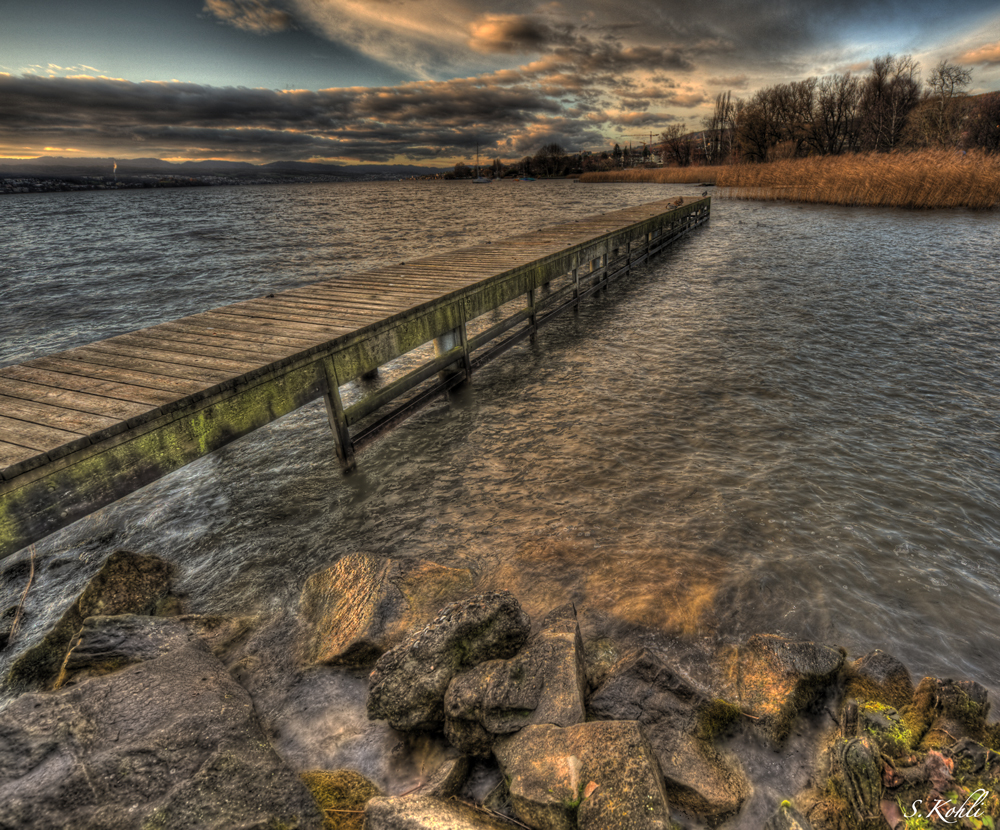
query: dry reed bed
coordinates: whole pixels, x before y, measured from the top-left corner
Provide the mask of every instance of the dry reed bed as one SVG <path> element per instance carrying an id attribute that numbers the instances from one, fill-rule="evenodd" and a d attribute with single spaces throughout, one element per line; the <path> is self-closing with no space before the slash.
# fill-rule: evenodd
<path id="1" fill-rule="evenodd" d="M 725 167 L 677 168 L 620 171 L 612 174 L 586 174 L 584 181 L 650 181 L 654 182 L 711 181 L 728 189 L 726 196 L 739 199 L 781 200 L 848 205 L 918 208 L 963 207 L 977 209 L 991 209 L 1000 205 L 1000 157 L 971 151 L 965 154 L 952 150 L 926 150 L 902 153 L 817 157 L 779 161 L 763 164 L 744 164 Z M 675 171 L 691 177 L 686 179 L 670 178 Z M 591 179 L 596 175 L 611 175 L 619 178 Z M 712 172 L 707 177 L 701 171 Z"/>
<path id="2" fill-rule="evenodd" d="M 728 169 L 723 166 L 700 166 L 692 167 L 640 168 L 584 173 L 579 180 L 588 183 L 615 182 L 637 183 L 641 182 L 664 183 L 715 183 L 720 172 Z"/>

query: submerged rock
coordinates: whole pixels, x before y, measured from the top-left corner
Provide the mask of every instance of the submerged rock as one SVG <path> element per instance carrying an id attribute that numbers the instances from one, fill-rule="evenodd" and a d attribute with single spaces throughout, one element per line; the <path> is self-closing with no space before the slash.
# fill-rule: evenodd
<path id="1" fill-rule="evenodd" d="M 0 713 L 0 826 L 31 830 L 60 830 L 69 827 L 133 830 L 174 830 L 284 827 L 319 830 L 323 820 L 310 794 L 294 772 L 275 754 L 261 729 L 250 698 L 196 635 L 169 619 L 121 616 L 91 619 L 79 641 L 76 667 L 106 669 L 119 659 L 131 663 L 115 671 L 87 679 L 54 692 L 23 694 Z M 99 654 L 101 643 L 109 645 L 107 660 Z"/>
<path id="2" fill-rule="evenodd" d="M 652 652 L 641 650 L 620 661 L 590 700 L 590 709 L 597 717 L 618 720 L 634 720 L 640 723 L 658 760 L 672 804 L 717 821 L 737 812 L 752 788 L 737 761 L 717 750 L 710 740 L 740 714 L 737 709 L 722 701 L 711 699 Z"/>
<path id="3" fill-rule="evenodd" d="M 472 591 L 473 579 L 469 570 L 445 567 L 429 561 L 406 562 L 378 557 L 365 553 L 356 553 L 344 557 L 331 567 L 313 574 L 307 579 L 300 598 L 300 610 L 306 625 L 299 646 L 305 663 L 360 665 L 369 664 L 387 650 L 402 641 L 409 630 L 428 623 L 442 605 Z"/>
<path id="4" fill-rule="evenodd" d="M 462 802 L 440 799 L 428 796 L 410 796 L 412 797 L 375 798 L 368 802 L 365 815 L 365 830 L 510 830 L 511 823 L 493 818 L 487 813 Z"/>
<path id="5" fill-rule="evenodd" d="M 120 550 L 111 554 L 75 601 L 39 643 L 28 649 L 14 661 L 8 673 L 7 681 L 14 689 L 49 688 L 57 679 L 71 641 L 87 617 L 126 614 L 156 614 L 167 602 L 175 566 L 159 557 Z"/>
<path id="6" fill-rule="evenodd" d="M 788 801 L 783 801 L 775 813 L 771 816 L 765 824 L 763 830 L 812 830 L 811 826 L 802 814 Z"/>
<path id="7" fill-rule="evenodd" d="M 582 722 L 585 717 L 584 700 L 586 683 L 582 641 L 574 607 L 570 604 L 553 611 L 543 621 L 539 631 L 522 651 L 511 659 L 486 661 L 467 672 L 457 675 L 450 683 L 445 698 L 445 733 L 450 743 L 462 751 L 481 756 L 488 755 L 494 736 L 509 734 L 529 725 L 548 724 L 567 726 Z"/>
<path id="8" fill-rule="evenodd" d="M 634 721 L 605 721 L 585 723 L 565 728 L 553 726 L 529 726 L 512 736 L 499 740 L 494 748 L 494 753 L 509 784 L 511 803 L 518 819 L 535 830 L 665 830 L 670 827 L 668 803 L 657 760 L 639 724 Z"/>
<path id="9" fill-rule="evenodd" d="M 806 641 L 792 641 L 773 635 L 753 635 L 738 651 L 736 671 L 736 689 L 741 706 L 757 719 L 756 724 L 773 746 L 778 747 L 787 736 L 797 715 L 814 701 L 835 678 L 844 661 L 844 654 L 837 650 Z"/>
<path id="10" fill-rule="evenodd" d="M 488 660 L 511 658 L 526 642 L 530 629 L 530 621 L 512 594 L 502 591 L 483 594 L 447 606 L 434 621 L 379 658 L 371 674 L 367 710 L 369 719 L 384 719 L 400 731 L 437 730 L 444 725 L 444 697 L 449 684 L 455 675 Z"/>

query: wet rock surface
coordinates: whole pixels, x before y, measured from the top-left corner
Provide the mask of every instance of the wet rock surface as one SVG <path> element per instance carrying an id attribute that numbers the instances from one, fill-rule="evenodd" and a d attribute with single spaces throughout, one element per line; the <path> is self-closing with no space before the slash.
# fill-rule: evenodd
<path id="1" fill-rule="evenodd" d="M 463 803 L 426 796 L 413 796 L 390 798 L 374 798 L 369 802 L 365 812 L 366 830 L 510 830 L 512 825 L 506 821 L 491 817 L 488 813 Z"/>
<path id="2" fill-rule="evenodd" d="M 652 652 L 641 650 L 623 659 L 612 669 L 603 685 L 595 692 L 590 702 L 590 711 L 599 718 L 618 720 L 634 720 L 640 723 L 658 759 L 671 803 L 714 820 L 719 820 L 738 811 L 750 792 L 750 785 L 737 761 L 717 750 L 711 739 L 740 715 L 734 707 L 709 697 Z"/>
<path id="3" fill-rule="evenodd" d="M 909 672 L 903 664 L 891 655 L 876 649 L 849 664 L 845 692 L 847 697 L 885 704 L 898 709 L 911 701 L 915 688 Z"/>
<path id="4" fill-rule="evenodd" d="M 449 684 L 458 673 L 491 659 L 506 659 L 514 656 L 527 640 L 531 622 L 511 593 L 502 591 L 483 594 L 447 606 L 434 621 L 379 658 L 371 674 L 367 709 L 369 718 L 386 720 L 399 731 L 436 730 L 444 727 L 444 697 Z"/>
<path id="5" fill-rule="evenodd" d="M 517 655 L 508 660 L 493 660 L 482 663 L 470 671 L 457 675 L 448 686 L 445 698 L 445 734 L 451 744 L 464 751 L 477 755 L 487 755 L 494 736 L 510 734 L 528 725 L 550 724 L 568 726 L 584 721 L 586 680 L 582 640 L 574 606 L 566 605 L 552 612 L 542 621 L 540 630 Z"/>
<path id="6" fill-rule="evenodd" d="M 768 741 L 775 747 L 780 746 L 788 734 L 797 715 L 820 695 L 836 677 L 844 661 L 844 655 L 840 651 L 807 641 L 793 641 L 773 635 L 754 635 L 738 650 L 736 670 L 736 688 L 739 705 L 756 719 L 756 724 Z"/>
<path id="7" fill-rule="evenodd" d="M 363 552 L 344 557 L 332 566 L 309 577 L 304 586 L 300 600 L 300 610 L 306 626 L 298 645 L 304 662 L 337 665 L 368 665 L 390 648 L 400 643 L 412 628 L 421 626 L 432 620 L 444 603 L 472 592 L 473 580 L 469 570 L 451 568 L 424 561 L 409 562 L 377 557 Z"/>
<path id="8" fill-rule="evenodd" d="M 665 830 L 670 826 L 668 803 L 657 761 L 640 725 L 633 720 L 584 723 L 565 728 L 550 726 L 530 726 L 510 737 L 497 741 L 494 753 L 509 784 L 510 797 L 517 819 L 537 830 L 638 830 L 642 828 Z"/>
<path id="9" fill-rule="evenodd" d="M 14 689 L 23 690 L 50 687 L 58 676 L 71 641 L 87 617 L 126 614 L 155 614 L 169 603 L 169 591 L 175 569 L 173 565 L 158 557 L 119 550 L 111 554 L 80 595 L 39 643 L 27 650 L 14 661 L 8 673 L 7 681 Z"/>
<path id="10" fill-rule="evenodd" d="M 35 830 L 54 828 L 193 828 L 321 828 L 322 818 L 306 788 L 271 748 L 259 726 L 251 699 L 197 637 L 171 620 L 128 616 L 91 619 L 81 640 L 80 668 L 102 663 L 99 646 L 106 643 L 115 661 L 121 655 L 134 662 L 109 674 L 89 678 L 55 692 L 23 694 L 0 714 L 0 825 Z"/>

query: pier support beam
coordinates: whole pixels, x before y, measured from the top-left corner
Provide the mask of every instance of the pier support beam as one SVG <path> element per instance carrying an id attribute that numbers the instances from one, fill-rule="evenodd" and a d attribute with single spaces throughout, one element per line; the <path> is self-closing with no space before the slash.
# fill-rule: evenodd
<path id="1" fill-rule="evenodd" d="M 458 327 L 447 332 L 434 339 L 434 353 L 436 358 L 442 357 L 457 347 L 461 346 L 464 354 L 461 363 L 454 363 L 441 370 L 438 375 L 441 381 L 449 381 L 457 375 L 465 375 L 465 381 L 471 380 L 471 369 L 469 361 L 467 340 L 464 323 Z"/>
<path id="2" fill-rule="evenodd" d="M 323 361 L 326 374 L 328 387 L 324 397 L 328 420 L 334 437 L 335 449 L 343 471 L 347 473 L 356 468 L 354 448 L 339 392 L 339 383 L 331 360 Z"/>

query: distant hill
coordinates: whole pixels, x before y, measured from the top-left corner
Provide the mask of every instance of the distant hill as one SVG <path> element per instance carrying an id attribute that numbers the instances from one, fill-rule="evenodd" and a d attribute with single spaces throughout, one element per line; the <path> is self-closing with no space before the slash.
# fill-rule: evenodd
<path id="1" fill-rule="evenodd" d="M 212 160 L 175 163 L 153 158 L 117 159 L 117 172 L 119 176 L 157 175 L 162 176 L 243 176 L 252 177 L 273 176 L 277 177 L 321 175 L 349 178 L 376 174 L 389 177 L 430 175 L 448 171 L 452 168 L 436 168 L 407 165 L 377 165 L 373 164 L 341 165 L 290 161 L 256 165 L 250 163 Z M 112 176 L 114 172 L 114 158 L 84 158 L 40 157 L 33 159 L 0 158 L 0 177 L 49 177 Z"/>

